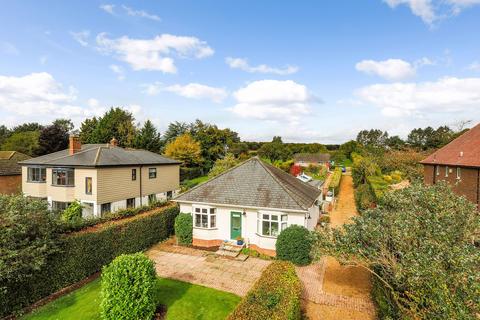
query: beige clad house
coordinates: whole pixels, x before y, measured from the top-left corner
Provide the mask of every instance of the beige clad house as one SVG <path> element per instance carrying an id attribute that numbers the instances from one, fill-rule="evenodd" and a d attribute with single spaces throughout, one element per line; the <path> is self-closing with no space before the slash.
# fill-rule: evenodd
<path id="1" fill-rule="evenodd" d="M 70 137 L 70 144 L 68 149 L 20 162 L 22 169 L 22 189 L 25 196 L 47 199 L 52 210 L 62 210 L 77 199 L 83 206 L 83 217 L 98 217 L 107 212 L 113 212 L 121 209 L 137 207 L 148 204 L 154 201 L 173 197 L 179 187 L 179 172 L 180 162 L 162 156 L 145 150 L 129 149 L 118 147 L 115 138 L 108 144 L 88 144 L 82 145 L 77 137 Z"/>

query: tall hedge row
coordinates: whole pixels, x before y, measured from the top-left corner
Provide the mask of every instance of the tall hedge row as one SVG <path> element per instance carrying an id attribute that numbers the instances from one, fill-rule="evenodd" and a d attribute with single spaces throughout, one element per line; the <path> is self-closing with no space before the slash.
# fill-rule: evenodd
<path id="1" fill-rule="evenodd" d="M 339 189 L 342 176 L 342 170 L 340 167 L 336 167 L 332 175 L 332 178 L 329 187 L 330 190 L 333 191 L 335 196 L 339 193 Z"/>
<path id="2" fill-rule="evenodd" d="M 280 261 L 275 261 L 264 270 L 260 278 L 229 317 L 228 320 L 262 320 L 266 319 L 273 320 L 301 320 L 301 283 L 296 273 L 294 265 L 290 262 Z"/>
<path id="3" fill-rule="evenodd" d="M 101 270 L 102 266 L 111 262 L 116 256 L 126 253 L 132 253 L 144 250 L 154 244 L 169 237 L 174 232 L 174 221 L 179 211 L 177 206 L 168 206 L 152 214 L 116 224 L 108 225 L 102 228 L 91 231 L 80 232 L 62 237 L 59 251 L 48 258 L 46 265 L 31 277 L 19 282 L 6 284 L 7 293 L 0 303 L 0 316 L 4 316 L 21 309 L 63 288 L 73 284 Z"/>

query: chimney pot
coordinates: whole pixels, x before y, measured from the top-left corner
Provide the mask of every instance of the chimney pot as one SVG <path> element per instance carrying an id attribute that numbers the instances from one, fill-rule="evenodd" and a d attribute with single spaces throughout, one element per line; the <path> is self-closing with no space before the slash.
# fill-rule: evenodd
<path id="1" fill-rule="evenodd" d="M 79 137 L 75 135 L 70 135 L 69 138 L 69 155 L 72 155 L 80 151 L 81 151 L 81 149 L 82 145 Z"/>
<path id="2" fill-rule="evenodd" d="M 110 146 L 117 147 L 118 145 L 118 140 L 114 137 L 113 137 L 110 142 Z"/>

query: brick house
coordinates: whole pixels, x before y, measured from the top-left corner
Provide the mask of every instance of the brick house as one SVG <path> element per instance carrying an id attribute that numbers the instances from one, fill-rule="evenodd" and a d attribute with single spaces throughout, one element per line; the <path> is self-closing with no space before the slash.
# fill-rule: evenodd
<path id="1" fill-rule="evenodd" d="M 480 124 L 474 127 L 428 157 L 421 162 L 424 166 L 424 182 L 429 185 L 434 184 L 440 181 L 445 181 L 451 185 L 454 192 L 467 198 L 478 206 L 480 203 Z"/>
<path id="2" fill-rule="evenodd" d="M 22 171 L 21 167 L 17 162 L 31 158 L 29 156 L 19 152 L 15 151 L 0 151 L 0 194 L 13 194 L 21 191 L 22 182 L 21 177 Z"/>

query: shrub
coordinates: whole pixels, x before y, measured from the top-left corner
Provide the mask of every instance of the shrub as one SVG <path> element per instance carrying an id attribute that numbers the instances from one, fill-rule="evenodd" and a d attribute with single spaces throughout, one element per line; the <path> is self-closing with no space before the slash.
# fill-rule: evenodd
<path id="1" fill-rule="evenodd" d="M 263 271 L 262 275 L 252 288 L 229 317 L 228 320 L 255 320 L 259 319 L 280 320 L 297 320 L 301 319 L 301 283 L 295 271 L 294 265 L 290 262 L 278 261 L 273 262 Z"/>
<path id="2" fill-rule="evenodd" d="M 322 214 L 321 216 L 320 214 L 319 223 L 330 223 L 330 216 L 328 215 Z"/>
<path id="3" fill-rule="evenodd" d="M 290 261 L 298 265 L 306 265 L 312 262 L 310 254 L 314 240 L 311 233 L 305 227 L 296 225 L 291 225 L 280 233 L 276 242 L 276 254 L 278 259 L 283 260 Z"/>
<path id="4" fill-rule="evenodd" d="M 81 219 L 82 217 L 82 211 L 83 207 L 79 201 L 76 200 L 70 204 L 61 214 L 61 219 L 64 221 L 77 221 Z"/>
<path id="5" fill-rule="evenodd" d="M 339 167 L 337 167 L 334 171 L 332 178 L 330 182 L 329 189 L 333 191 L 335 196 L 339 193 L 339 189 L 340 183 L 342 176 L 342 169 Z"/>
<path id="6" fill-rule="evenodd" d="M 192 215 L 187 213 L 180 213 L 175 219 L 175 232 L 176 238 L 178 243 L 182 245 L 191 245 L 193 238 L 193 222 Z"/>
<path id="7" fill-rule="evenodd" d="M 358 210 L 361 211 L 371 208 L 375 205 L 375 198 L 373 193 L 370 187 L 370 185 L 366 184 L 360 184 L 355 190 L 355 195 L 354 193 L 355 201 Z"/>
<path id="8" fill-rule="evenodd" d="M 148 320 L 152 319 L 156 306 L 154 295 L 154 289 L 156 277 L 155 274 L 154 262 L 141 253 L 126 255 L 121 255 L 116 258 L 107 266 L 102 268 L 101 292 L 102 296 L 101 309 L 102 318 L 107 320 L 126 319 L 143 319 Z"/>
<path id="9" fill-rule="evenodd" d="M 56 291 L 75 283 L 101 270 L 103 266 L 109 263 L 120 254 L 139 252 L 160 241 L 167 239 L 174 232 L 174 220 L 178 213 L 178 206 L 167 206 L 145 216 L 112 224 L 106 224 L 97 228 L 65 235 L 61 238 L 59 252 L 49 256 L 44 266 L 39 269 L 29 278 L 14 282 L 5 283 L 7 291 L 4 299 L 0 299 L 0 316 L 7 315 L 51 294 Z"/>

